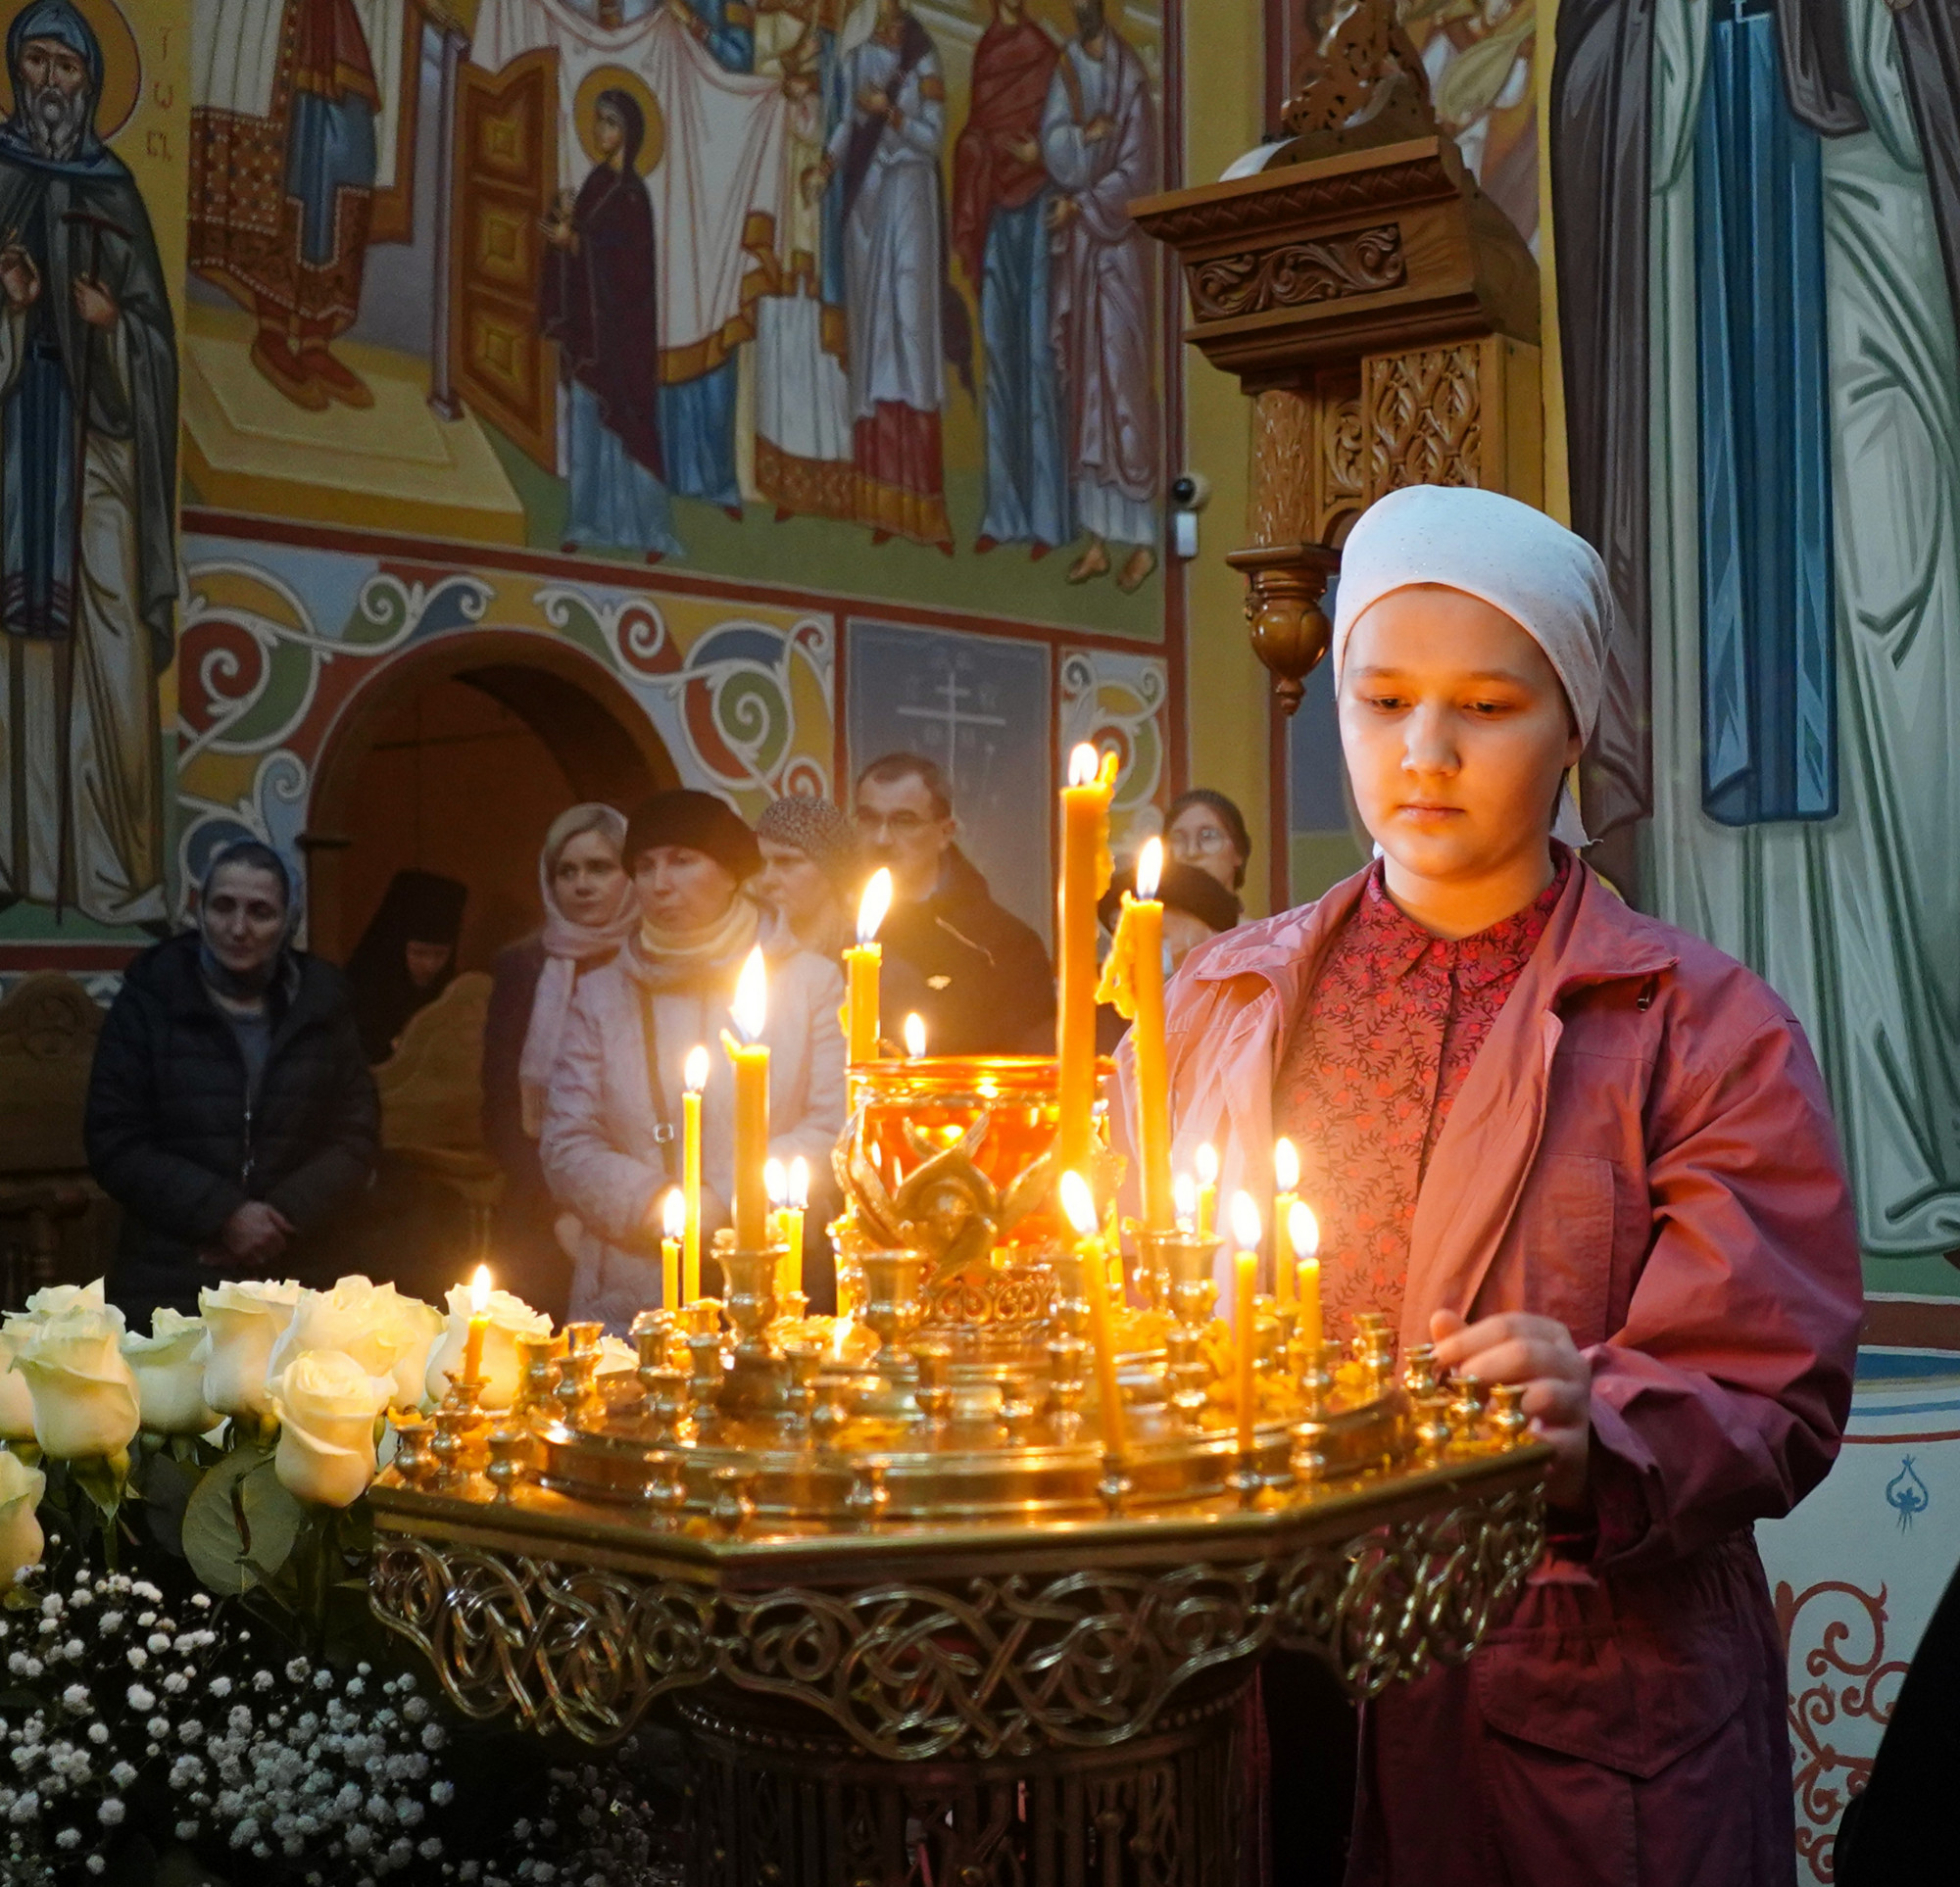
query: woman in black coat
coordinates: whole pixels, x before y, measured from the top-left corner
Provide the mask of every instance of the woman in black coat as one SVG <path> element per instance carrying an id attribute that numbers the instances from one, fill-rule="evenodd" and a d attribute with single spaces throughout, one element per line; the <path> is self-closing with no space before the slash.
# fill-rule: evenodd
<path id="1" fill-rule="evenodd" d="M 90 1170 L 126 1215 L 107 1292 L 139 1331 L 159 1304 L 194 1313 L 200 1287 L 222 1280 L 323 1276 L 332 1270 L 332 1227 L 372 1177 L 380 1113 L 343 981 L 334 967 L 288 946 L 297 917 L 296 887 L 281 858 L 266 846 L 243 841 L 219 851 L 198 896 L 197 930 L 157 944 L 131 963 L 98 1040 L 84 1120 Z"/>

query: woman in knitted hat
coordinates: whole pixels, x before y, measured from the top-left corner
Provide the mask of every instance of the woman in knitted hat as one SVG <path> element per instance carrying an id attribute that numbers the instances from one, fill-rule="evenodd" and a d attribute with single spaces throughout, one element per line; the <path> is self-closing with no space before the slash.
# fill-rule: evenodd
<path id="1" fill-rule="evenodd" d="M 1862 1305 L 1857 1232 L 1824 1088 L 1798 1023 L 1774 990 L 1703 942 L 1630 909 L 1577 854 L 1587 840 L 1567 778 L 1596 716 L 1614 602 L 1593 548 L 1534 508 L 1487 490 L 1414 487 L 1384 497 L 1359 518 L 1344 547 L 1331 655 L 1348 783 L 1381 856 L 1313 904 L 1229 933 L 1194 950 L 1168 993 L 1167 1051 L 1178 1162 L 1208 1139 L 1222 1152 L 1225 1185 L 1269 1197 L 1276 1134 L 1300 1152 L 1300 1194 L 1319 1213 L 1327 1335 L 1346 1338 L 1357 1310 L 1378 1309 L 1452 1372 L 1523 1388 L 1523 1410 L 1549 1450 L 1547 1548 L 1506 1624 L 1466 1666 L 1436 1669 L 1364 1707 L 1349 1879 L 1381 1887 L 1567 1887 L 1571 1883 L 1788 1887 L 1794 1839 L 1783 1647 L 1751 1524 L 1788 1513 L 1823 1476 L 1840 1445 Z"/>
<path id="2" fill-rule="evenodd" d="M 801 948 L 837 961 L 855 937 L 856 905 L 861 891 L 863 873 L 855 825 L 841 809 L 826 799 L 791 796 L 772 800 L 759 819 L 755 835 L 763 864 L 752 888 L 765 914 L 764 945 L 772 957 Z"/>
<path id="3" fill-rule="evenodd" d="M 540 1150 L 552 1195 L 571 1217 L 560 1230 L 573 1256 L 570 1313 L 624 1335 L 635 1314 L 661 1303 L 659 1251 L 663 1195 L 681 1177 L 680 1128 L 687 1058 L 696 1046 L 707 1049 L 708 1076 L 703 1094 L 703 1220 L 710 1233 L 726 1223 L 733 1180 L 733 1080 L 720 1040 L 739 974 L 759 939 L 759 910 L 741 889 L 762 864 L 754 835 L 725 803 L 710 794 L 675 789 L 656 796 L 628 819 L 622 852 L 637 902 L 638 925 L 612 961 L 581 979 L 565 1023 L 546 1100 Z M 801 949 L 770 965 L 764 1040 L 770 1047 L 770 1154 L 786 1163 L 801 1155 L 820 1174 L 845 1121 L 845 1059 L 839 1014 L 844 986 L 838 965 Z"/>

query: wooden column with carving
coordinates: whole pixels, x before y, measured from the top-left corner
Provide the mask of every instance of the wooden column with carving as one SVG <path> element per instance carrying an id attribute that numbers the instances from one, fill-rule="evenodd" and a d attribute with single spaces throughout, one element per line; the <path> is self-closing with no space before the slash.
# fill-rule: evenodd
<path id="1" fill-rule="evenodd" d="M 1413 54 L 1397 59 L 1398 29 L 1386 20 L 1343 28 L 1375 36 L 1365 46 L 1322 48 L 1350 58 L 1364 76 L 1330 87 L 1323 74 L 1310 80 L 1287 118 L 1297 135 L 1256 173 L 1137 201 L 1132 212 L 1145 230 L 1175 248 L 1185 272 L 1192 318 L 1185 335 L 1254 400 L 1249 544 L 1227 557 L 1248 579 L 1247 613 L 1254 648 L 1273 674 L 1279 702 L 1291 714 L 1330 637 L 1320 601 L 1351 521 L 1382 493 L 1414 483 L 1474 485 L 1542 501 L 1538 266 L 1516 230 L 1468 176 L 1449 137 L 1436 127 Z"/>

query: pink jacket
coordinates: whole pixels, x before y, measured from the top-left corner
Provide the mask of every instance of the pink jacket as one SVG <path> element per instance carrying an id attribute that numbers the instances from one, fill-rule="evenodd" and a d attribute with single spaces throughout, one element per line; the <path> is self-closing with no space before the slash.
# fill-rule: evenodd
<path id="1" fill-rule="evenodd" d="M 1852 1208 L 1821 1078 L 1793 1015 L 1758 978 L 1706 944 L 1632 910 L 1582 866 L 1466 1080 L 1431 1159 L 1414 1220 L 1401 1337 L 1420 1341 L 1439 1307 L 1475 1318 L 1513 1308 L 1559 1318 L 1592 1366 L 1592 1516 L 1539 1571 L 1513 1621 L 1466 1667 L 1396 1688 L 1366 1713 L 1351 1885 L 1613 1887 L 1788 1887 L 1794 1844 L 1781 1653 L 1750 1523 L 1788 1513 L 1829 1471 L 1846 1415 L 1863 1295 Z M 1217 1137 L 1230 1185 L 1270 1187 L 1271 1083 L 1327 946 L 1360 895 L 1358 875 L 1308 906 L 1225 934 L 1189 958 L 1169 994 L 1168 1050 L 1177 1143 Z"/>

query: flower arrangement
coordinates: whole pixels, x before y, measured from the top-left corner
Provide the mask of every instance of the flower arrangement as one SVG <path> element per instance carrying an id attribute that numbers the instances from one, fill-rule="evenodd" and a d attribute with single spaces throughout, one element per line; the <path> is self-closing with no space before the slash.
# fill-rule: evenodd
<path id="1" fill-rule="evenodd" d="M 648 1800 L 642 1747 L 630 1745 L 606 1763 L 553 1763 L 536 1736 L 466 1723 L 381 1631 L 367 1608 L 368 1491 L 389 1411 L 433 1403 L 463 1352 L 471 1303 L 458 1290 L 445 1311 L 353 1276 L 320 1292 L 289 1282 L 226 1282 L 201 1292 L 198 1317 L 160 1309 L 148 1333 L 130 1331 L 98 1283 L 41 1290 L 0 1326 L 0 1879 L 40 1881 L 403 1883 L 620 1887 L 677 1879 L 663 1859 L 676 1814 Z M 551 1328 L 517 1299 L 493 1292 L 485 1376 L 515 1362 L 514 1336 Z"/>

